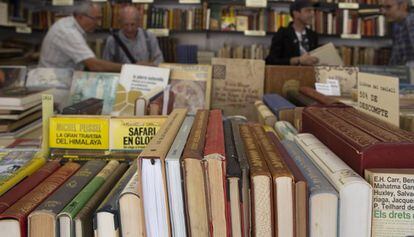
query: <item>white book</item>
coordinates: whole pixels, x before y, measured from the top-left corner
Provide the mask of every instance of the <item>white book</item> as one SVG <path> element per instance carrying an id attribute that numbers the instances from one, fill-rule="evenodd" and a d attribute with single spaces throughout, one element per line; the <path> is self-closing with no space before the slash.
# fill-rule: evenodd
<path id="1" fill-rule="evenodd" d="M 308 133 L 302 133 L 295 136 L 295 142 L 309 157 L 312 161 L 321 171 L 339 193 L 339 197 L 340 201 L 339 206 L 339 237 L 371 237 L 371 223 L 372 201 L 372 187 L 328 148 L 313 135 Z"/>
<path id="2" fill-rule="evenodd" d="M 168 193 L 170 209 L 170 216 L 172 232 L 172 237 L 186 237 L 186 227 L 185 212 L 183 190 L 182 184 L 181 167 L 180 159 L 192 126 L 194 119 L 194 117 L 187 116 L 184 121 L 166 157 L 166 165 L 167 181 Z"/>
<path id="3" fill-rule="evenodd" d="M 309 52 L 310 55 L 315 57 L 319 59 L 318 65 L 325 65 L 342 66 L 343 64 L 342 58 L 341 58 L 332 42 L 330 42 Z"/>

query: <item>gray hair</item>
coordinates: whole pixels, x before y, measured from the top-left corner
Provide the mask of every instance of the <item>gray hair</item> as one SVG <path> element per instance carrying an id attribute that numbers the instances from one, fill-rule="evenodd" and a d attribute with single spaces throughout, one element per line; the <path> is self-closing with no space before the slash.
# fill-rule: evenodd
<path id="1" fill-rule="evenodd" d="M 89 14 L 91 9 L 94 3 L 89 0 L 81 0 L 83 1 L 79 1 L 79 3 L 77 3 L 73 14 L 76 15 L 87 15 Z"/>

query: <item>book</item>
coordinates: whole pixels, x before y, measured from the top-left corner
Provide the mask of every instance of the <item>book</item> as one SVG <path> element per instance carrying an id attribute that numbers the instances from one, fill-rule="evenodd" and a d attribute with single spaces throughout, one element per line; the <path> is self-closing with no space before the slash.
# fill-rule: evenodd
<path id="1" fill-rule="evenodd" d="M 142 180 L 142 187 L 143 204 L 145 216 L 145 223 L 148 236 L 167 236 L 171 235 L 171 225 L 169 217 L 168 192 L 167 187 L 167 178 L 165 164 L 165 158 L 185 118 L 187 110 L 185 109 L 175 109 L 168 117 L 164 125 L 138 157 L 138 171 L 139 179 Z"/>
<path id="2" fill-rule="evenodd" d="M 45 179 L 60 167 L 59 161 L 49 161 L 38 170 L 34 173 L 23 180 L 0 197 L 0 213 L 4 212 L 8 208 L 29 192 L 42 182 Z"/>
<path id="3" fill-rule="evenodd" d="M 275 123 L 274 128 L 276 133 L 281 139 L 282 140 L 288 140 L 292 141 L 294 140 L 294 136 L 298 133 L 295 127 L 292 126 L 292 124 L 286 121 L 279 121 Z"/>
<path id="4" fill-rule="evenodd" d="M 94 216 L 93 221 L 94 235 L 105 237 L 108 236 L 119 236 L 121 232 L 119 222 L 119 204 L 118 206 L 119 197 L 121 193 L 131 178 L 137 171 L 137 166 L 135 161 L 122 176 L 96 210 Z"/>
<path id="5" fill-rule="evenodd" d="M 296 106 L 307 106 L 316 105 L 317 103 L 315 100 L 299 92 L 299 90 L 288 90 L 286 94 L 286 99 Z"/>
<path id="6" fill-rule="evenodd" d="M 163 95 L 163 91 L 161 87 L 156 87 L 156 88 L 150 91 L 144 95 L 138 97 L 135 103 L 135 110 L 134 115 L 137 116 L 141 116 L 149 114 L 148 112 L 148 108 L 150 104 L 150 102 Z"/>
<path id="7" fill-rule="evenodd" d="M 187 108 L 189 114 L 195 114 L 198 109 L 210 109 L 210 100 L 212 79 L 212 68 L 210 65 L 170 64 L 163 63 L 158 66 L 171 69 L 170 76 L 170 80 L 171 90 L 174 94 L 174 108 Z"/>
<path id="8" fill-rule="evenodd" d="M 93 161 L 89 161 L 84 165 L 57 190 L 49 197 L 28 216 L 28 232 L 30 236 L 54 236 L 58 235 L 58 227 L 57 216 L 65 207 L 88 183 L 104 166 L 106 162 L 99 160 L 95 160 Z"/>
<path id="9" fill-rule="evenodd" d="M 245 119 L 231 118 L 227 118 L 231 120 L 232 133 L 235 145 L 238 160 L 242 174 L 241 181 L 241 195 L 242 203 L 243 214 L 242 212 L 243 218 L 242 217 L 243 222 L 242 225 L 244 236 L 250 236 L 251 230 L 252 229 L 251 222 L 251 201 L 250 194 L 251 190 L 250 181 L 250 168 L 245 151 L 242 139 L 240 134 L 239 125 L 247 122 L 247 120 Z"/>
<path id="10" fill-rule="evenodd" d="M 0 84 L 0 88 L 4 89 L 11 88 L 19 88 L 24 86 L 25 78 L 26 78 L 27 68 L 26 66 L 1 66 L 0 69 L 0 80 L 2 83 Z"/>
<path id="11" fill-rule="evenodd" d="M 74 71 L 73 76 L 72 84 L 70 88 L 69 98 L 65 106 L 69 106 L 89 98 L 93 98 L 102 99 L 103 103 L 102 114 L 107 115 L 111 113 L 113 105 L 115 101 L 116 90 L 120 75 L 119 73 L 103 73 Z"/>
<path id="12" fill-rule="evenodd" d="M 310 87 L 301 87 L 299 90 L 301 94 L 302 94 L 316 101 L 320 104 L 325 105 L 330 105 L 341 104 L 338 100 L 331 97 L 329 97 L 318 92 L 314 89 Z"/>
<path id="13" fill-rule="evenodd" d="M 411 223 L 413 222 L 412 217 L 413 213 L 412 206 L 412 198 L 413 193 L 412 184 L 414 169 L 389 169 L 369 169 L 365 170 L 365 179 L 373 186 L 373 203 L 372 226 L 372 235 L 381 237 L 384 236 L 409 236 L 413 234 L 414 230 Z"/>
<path id="14" fill-rule="evenodd" d="M 411 153 L 413 149 L 413 144 L 414 138 L 412 133 L 402 130 L 397 127 L 388 124 L 363 113 L 353 108 L 341 107 L 324 108 L 312 107 L 304 108 L 303 117 L 303 132 L 307 132 L 312 133 L 325 144 L 344 161 L 359 174 L 362 175 L 365 169 L 370 168 L 407 168 L 414 167 L 413 159 L 411 159 Z"/>
<path id="15" fill-rule="evenodd" d="M 13 110 L 7 112 L 9 113 L 0 114 L 0 119 L 14 120 L 18 120 L 24 117 L 37 111 L 41 110 L 41 104 L 39 104 L 25 110 L 20 111 L 18 110 L 13 111 Z"/>
<path id="16" fill-rule="evenodd" d="M 321 172 L 312 162 L 308 156 L 296 145 L 294 141 L 286 140 L 286 139 L 281 141 L 281 142 L 290 156 L 290 157 L 296 164 L 306 179 L 308 185 L 309 195 L 309 200 L 308 204 L 309 212 L 309 237 L 320 237 L 337 236 L 338 230 L 338 221 L 339 195 L 338 193 Z"/>
<path id="17" fill-rule="evenodd" d="M 328 83 L 328 80 L 335 80 L 339 82 L 340 88 L 340 95 L 346 97 L 351 97 L 352 91 L 353 90 L 357 89 L 357 85 L 358 67 L 330 66 L 315 66 L 315 79 L 317 83 Z"/>
<path id="18" fill-rule="evenodd" d="M 72 84 L 72 80 L 74 72 L 72 68 L 42 68 L 39 67 L 32 69 L 27 73 L 27 77 L 26 81 L 25 86 L 31 88 L 53 88 L 69 90 Z"/>
<path id="19" fill-rule="evenodd" d="M 208 195 L 208 207 L 210 215 L 210 232 L 212 236 L 230 236 L 231 234 L 229 211 L 229 207 L 227 201 L 227 194 L 226 165 L 225 146 L 223 124 L 221 110 L 212 110 L 209 112 L 209 116 L 204 148 L 204 174 L 206 178 L 206 187 Z"/>
<path id="20" fill-rule="evenodd" d="M 134 108 L 136 99 L 152 90 L 157 87 L 161 87 L 163 89 L 167 86 L 169 78 L 170 73 L 170 69 L 136 65 L 125 64 L 122 68 L 120 78 L 117 85 L 115 99 L 112 110 L 111 114 L 115 116 L 132 116 L 134 113 Z"/>
<path id="21" fill-rule="evenodd" d="M 252 236 L 274 236 L 276 226 L 274 224 L 274 219 L 273 199 L 274 201 L 272 186 L 272 177 L 267 164 L 259 147 L 255 140 L 257 139 L 250 129 L 249 125 L 241 124 L 239 127 L 240 135 L 244 145 L 244 149 L 249 163 L 250 172 L 251 198 L 251 216 Z"/>
<path id="22" fill-rule="evenodd" d="M 118 203 L 119 207 L 119 223 L 121 227 L 121 232 L 122 236 L 126 237 L 133 236 L 146 236 L 145 220 L 143 214 L 144 213 L 142 203 L 142 192 L 140 186 L 142 185 L 142 181 L 140 179 L 139 174 L 137 171 L 130 179 L 120 194 Z"/>
<path id="23" fill-rule="evenodd" d="M 339 193 L 339 236 L 371 236 L 371 223 L 372 201 L 372 188 L 366 181 L 347 165 L 312 134 L 306 133 L 302 133 L 295 136 L 295 142 L 320 170 Z"/>
<path id="24" fill-rule="evenodd" d="M 34 105 L 38 104 L 41 100 L 41 95 L 44 94 L 51 94 L 51 90 L 37 89 L 27 89 L 23 87 L 19 88 L 12 88 L 0 91 L 0 106 L 3 106 L 2 109 L 6 107 L 30 108 Z M 26 109 L 21 109 L 24 110 Z"/>
<path id="25" fill-rule="evenodd" d="M 20 128 L 30 124 L 34 122 L 39 119 L 42 115 L 42 111 L 38 110 L 38 111 L 32 113 L 18 120 L 0 120 L 0 132 L 12 132 Z"/>
<path id="26" fill-rule="evenodd" d="M 286 97 L 289 90 L 298 91 L 300 87 L 304 86 L 309 87 L 313 87 L 315 82 L 315 74 L 314 67 L 308 66 L 273 66 L 267 65 L 265 71 L 265 78 L 264 93 L 268 94 L 275 93 Z"/>
<path id="27" fill-rule="evenodd" d="M 212 76 L 213 81 L 212 88 L 212 92 L 211 109 L 223 109 L 223 116 L 242 115 L 251 120 L 255 120 L 255 111 L 254 102 L 257 100 L 261 100 L 263 95 L 265 62 L 262 60 L 234 59 L 222 58 L 212 58 L 213 73 Z"/>
<path id="28" fill-rule="evenodd" d="M 274 216 L 273 224 L 274 228 L 274 233 L 278 236 L 287 236 L 285 237 L 301 234 L 299 233 L 295 233 L 295 202 L 294 204 L 295 196 L 295 188 L 294 183 L 296 182 L 292 173 L 282 159 L 282 155 L 279 149 L 275 147 L 275 146 L 267 136 L 265 131 L 261 125 L 257 124 L 250 124 L 250 130 L 254 135 L 258 142 L 259 149 L 261 150 L 264 159 L 267 164 L 272 180 L 273 196 L 274 200 L 272 204 L 273 208 Z M 303 192 L 303 186 L 298 191 Z M 304 200 L 299 200 L 301 204 Z"/>
<path id="29" fill-rule="evenodd" d="M 277 94 L 265 94 L 263 97 L 263 101 L 273 113 L 277 118 L 280 121 L 287 121 L 293 123 L 294 108 L 297 107 L 291 103 L 281 96 Z M 270 126 L 274 128 L 274 124 Z"/>
<path id="30" fill-rule="evenodd" d="M 223 123 L 225 144 L 226 160 L 226 176 L 228 185 L 227 187 L 227 200 L 229 208 L 229 214 L 231 230 L 231 235 L 240 237 L 244 236 L 248 236 L 248 233 L 244 233 L 243 225 L 244 223 L 243 218 L 244 218 L 243 214 L 242 185 L 242 171 L 238 160 L 236 148 L 235 143 L 233 136 L 232 125 L 230 119 L 225 119 Z"/>
<path id="31" fill-rule="evenodd" d="M 311 51 L 308 53 L 312 56 L 318 58 L 318 65 L 333 65 L 342 66 L 343 62 L 336 49 L 332 42 L 330 42 Z"/>
<path id="32" fill-rule="evenodd" d="M 103 168 L 72 200 L 65 207 L 57 216 L 58 228 L 58 233 L 60 233 L 60 236 L 74 236 L 75 232 L 73 220 L 78 213 L 95 193 L 103 184 L 110 175 L 116 169 L 120 162 L 113 160 L 106 164 Z"/>
<path id="33" fill-rule="evenodd" d="M 186 227 L 185 212 L 184 197 L 182 185 L 183 177 L 181 173 L 181 157 L 194 121 L 194 117 L 188 115 L 184 120 L 178 133 L 166 157 L 166 170 L 167 176 L 168 194 L 170 210 L 171 230 L 174 236 L 186 236 Z"/>
<path id="34" fill-rule="evenodd" d="M 275 124 L 277 120 L 276 116 L 270 110 L 263 102 L 259 100 L 255 102 L 256 111 L 257 115 L 257 120 L 259 123 L 273 127 Z"/>
<path id="35" fill-rule="evenodd" d="M 79 212 L 74 219 L 75 236 L 80 237 L 86 237 L 93 236 L 93 216 L 96 209 L 104 199 L 111 190 L 116 183 L 122 176 L 126 171 L 128 167 L 127 163 L 122 163 L 117 166 L 115 171 L 106 179 L 104 183 L 99 189 L 89 200 Z"/>
<path id="36" fill-rule="evenodd" d="M 47 161 L 42 156 L 35 148 L 30 150 L 8 150 L 4 151 L 1 155 L 0 164 L 0 195 L 4 194 L 7 191 L 26 177 L 30 175 L 39 169 Z"/>
<path id="37" fill-rule="evenodd" d="M 89 98 L 87 99 L 79 102 L 72 105 L 66 107 L 62 109 L 62 114 L 77 114 L 96 115 L 100 115 L 102 112 L 103 104 L 103 100 L 94 98 Z"/>
<path id="38" fill-rule="evenodd" d="M 188 235 L 191 236 L 202 236 L 206 237 L 209 236 L 209 219 L 207 198 L 206 181 L 204 176 L 203 159 L 204 157 L 203 152 L 205 141 L 205 136 L 207 128 L 209 112 L 208 110 L 198 110 L 195 117 L 187 143 L 185 146 L 182 157 L 182 172 L 184 183 L 183 182 L 184 190 L 184 196 L 186 208 L 186 215 Z"/>
<path id="39" fill-rule="evenodd" d="M 307 237 L 308 235 L 308 198 L 308 186 L 307 181 L 304 176 L 302 172 L 295 163 L 279 140 L 273 132 L 266 132 L 273 145 L 275 145 L 281 156 L 280 157 L 294 177 L 294 216 L 295 236 Z"/>
<path id="40" fill-rule="evenodd" d="M 31 224 L 26 221 L 27 217 L 30 213 L 32 211 L 65 182 L 72 175 L 79 169 L 80 165 L 75 163 L 69 162 L 60 168 L 51 175 L 35 188 L 14 204 L 4 212 L 0 216 L 0 225 L 2 228 L 2 230 L 6 230 L 10 233 L 3 232 L 2 234 L 6 234 L 8 236 L 16 236 L 25 237 L 28 235 L 27 226 Z"/>

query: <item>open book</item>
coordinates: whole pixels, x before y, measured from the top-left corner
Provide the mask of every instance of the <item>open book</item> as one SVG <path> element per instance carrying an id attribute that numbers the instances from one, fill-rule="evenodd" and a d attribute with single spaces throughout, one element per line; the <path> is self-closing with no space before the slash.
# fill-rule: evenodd
<path id="1" fill-rule="evenodd" d="M 313 50 L 309 52 L 310 55 L 318 58 L 319 60 L 318 65 L 337 65 L 342 66 L 343 64 L 342 58 L 341 58 L 333 44 L 334 43 L 329 43 L 324 45 Z"/>

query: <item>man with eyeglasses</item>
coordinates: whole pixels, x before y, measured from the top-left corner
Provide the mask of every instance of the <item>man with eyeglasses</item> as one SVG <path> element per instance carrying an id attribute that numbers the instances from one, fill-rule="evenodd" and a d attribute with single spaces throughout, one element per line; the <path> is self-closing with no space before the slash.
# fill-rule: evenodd
<path id="1" fill-rule="evenodd" d="M 313 3 L 308 0 L 297 0 L 291 3 L 290 8 L 290 14 L 293 20 L 287 27 L 281 27 L 272 39 L 271 49 L 266 59 L 266 64 L 275 65 L 315 65 L 319 60 L 315 57 L 311 56 L 308 52 L 318 47 L 318 37 L 317 33 L 306 27 L 312 23 L 314 15 Z"/>
<path id="2" fill-rule="evenodd" d="M 84 70 L 85 66 L 89 71 L 114 72 L 118 72 L 121 70 L 122 64 L 114 63 L 109 61 L 98 59 L 88 45 L 86 41 L 86 33 L 91 33 L 101 24 L 102 18 L 102 14 L 100 6 L 89 1 L 82 1 L 76 8 L 73 16 L 64 17 L 52 25 L 45 37 L 42 44 L 38 67 L 65 68 L 70 68 L 76 70 Z"/>
<path id="3" fill-rule="evenodd" d="M 414 14 L 409 11 L 409 4 L 408 0 L 384 0 L 384 4 L 381 9 L 385 16 L 389 21 L 393 22 L 393 41 L 391 57 L 389 63 L 392 65 L 405 65 L 413 67 L 414 65 Z"/>

